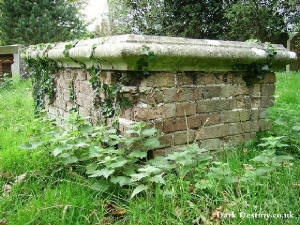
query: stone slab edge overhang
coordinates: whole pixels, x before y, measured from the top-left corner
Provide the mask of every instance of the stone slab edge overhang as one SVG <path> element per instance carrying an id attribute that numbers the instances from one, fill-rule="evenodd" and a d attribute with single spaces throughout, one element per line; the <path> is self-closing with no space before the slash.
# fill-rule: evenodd
<path id="1" fill-rule="evenodd" d="M 21 45 L 8 45 L 4 46 L 0 46 L 0 55 L 7 54 L 18 54 L 18 50 L 20 46 Z"/>
<path id="2" fill-rule="evenodd" d="M 268 60 L 268 54 L 264 49 L 262 44 L 250 42 L 226 41 L 182 38 L 174 37 L 137 35 L 130 34 L 126 35 L 119 35 L 78 41 L 77 45 L 68 51 L 70 57 L 78 61 L 85 63 L 88 67 L 92 65 L 91 54 L 100 60 L 101 64 L 103 70 L 109 70 L 132 71 L 138 70 L 137 64 L 140 59 L 146 57 L 143 54 L 143 48 L 147 48 L 149 52 L 153 52 L 155 56 L 154 59 L 148 62 L 147 71 L 167 71 L 171 72 L 192 71 L 233 71 L 234 65 L 239 64 L 264 63 Z M 57 61 L 60 67 L 71 67 L 75 68 L 81 66 L 64 55 L 65 45 L 73 42 L 58 43 L 51 44 L 51 48 L 40 47 L 44 45 L 29 46 L 22 57 L 33 58 L 48 58 Z M 273 44 L 274 48 L 277 53 L 273 60 L 271 71 L 284 70 L 286 65 L 297 60 L 296 54 L 286 49 L 281 45 Z"/>

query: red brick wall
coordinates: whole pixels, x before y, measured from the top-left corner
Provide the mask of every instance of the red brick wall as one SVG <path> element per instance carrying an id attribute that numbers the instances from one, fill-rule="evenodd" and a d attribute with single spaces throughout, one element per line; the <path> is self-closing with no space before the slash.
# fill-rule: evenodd
<path id="1" fill-rule="evenodd" d="M 275 77 L 274 73 L 269 73 L 265 75 L 264 79 L 251 86 L 247 86 L 241 73 L 225 72 L 210 73 L 206 72 L 169 73 L 157 72 L 147 78 L 141 79 L 136 79 L 136 72 L 125 72 L 131 78 L 128 85 L 121 90 L 122 94 L 130 99 L 131 106 L 121 110 L 120 115 L 120 131 L 124 132 L 128 123 L 144 121 L 152 124 L 162 132 L 161 147 L 156 153 L 172 151 L 176 148 L 195 141 L 202 147 L 210 149 L 217 149 L 227 145 L 235 145 L 255 137 L 257 131 L 269 129 L 270 123 L 266 120 L 264 110 L 273 105 L 275 86 L 274 87 Z M 75 92 L 75 101 L 78 106 L 79 113 L 84 116 L 89 116 L 94 120 L 99 119 L 109 124 L 109 119 L 101 118 L 93 105 L 94 97 L 92 88 L 89 82 L 90 76 L 81 69 L 61 69 L 56 78 L 57 91 L 54 103 L 46 107 L 50 116 L 64 119 L 69 115 L 69 110 L 76 106 L 70 99 L 70 89 L 72 85 Z M 116 82 L 121 73 L 112 71 L 102 72 L 101 81 L 111 85 Z"/>

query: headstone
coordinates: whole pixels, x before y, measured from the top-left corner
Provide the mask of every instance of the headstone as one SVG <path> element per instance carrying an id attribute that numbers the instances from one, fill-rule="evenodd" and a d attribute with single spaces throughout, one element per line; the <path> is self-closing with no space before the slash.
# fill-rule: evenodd
<path id="1" fill-rule="evenodd" d="M 295 52 L 297 54 L 297 58 L 299 58 L 295 62 L 288 65 L 287 66 L 286 68 L 287 72 L 294 71 L 299 71 L 300 67 L 300 61 L 299 63 L 300 57 L 300 33 L 298 32 L 291 36 L 290 38 L 287 42 L 287 46 L 288 50 Z"/>

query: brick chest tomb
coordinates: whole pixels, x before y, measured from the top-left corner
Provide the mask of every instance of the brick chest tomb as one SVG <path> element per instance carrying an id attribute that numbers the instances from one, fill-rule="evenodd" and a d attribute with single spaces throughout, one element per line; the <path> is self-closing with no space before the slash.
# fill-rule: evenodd
<path id="1" fill-rule="evenodd" d="M 55 76 L 56 93 L 52 102 L 45 96 L 45 107 L 50 116 L 62 121 L 66 119 L 72 109 L 76 109 L 83 117 L 90 117 L 94 121 L 101 121 L 110 125 L 111 119 L 103 114 L 103 99 L 107 98 L 106 93 L 96 93 L 90 81 L 92 76 L 87 69 L 93 66 L 101 70 L 99 80 L 102 84 L 117 86 L 126 75 L 126 79 L 119 91 L 122 96 L 129 99 L 130 105 L 120 109 L 118 122 L 120 133 L 124 132 L 131 124 L 142 121 L 152 124 L 162 132 L 161 143 L 161 149 L 156 150 L 157 153 L 172 151 L 179 146 L 196 141 L 202 147 L 209 149 L 217 149 L 227 145 L 235 145 L 255 137 L 257 131 L 270 129 L 270 124 L 266 118 L 265 109 L 273 105 L 275 88 L 274 84 L 275 78 L 274 72 L 265 73 L 262 79 L 255 78 L 260 74 L 250 73 L 241 69 L 237 73 L 235 68 L 246 68 L 253 63 L 264 65 L 269 60 L 269 56 L 262 45 L 254 43 L 208 40 L 202 40 L 168 37 L 133 35 L 122 35 L 67 43 L 60 43 L 43 48 L 31 46 L 27 50 L 25 57 L 34 59 L 43 58 L 54 60 L 58 65 Z M 284 69 L 287 64 L 296 61 L 296 54 L 287 50 L 282 45 L 273 45 L 277 53 L 272 62 L 271 71 Z"/>

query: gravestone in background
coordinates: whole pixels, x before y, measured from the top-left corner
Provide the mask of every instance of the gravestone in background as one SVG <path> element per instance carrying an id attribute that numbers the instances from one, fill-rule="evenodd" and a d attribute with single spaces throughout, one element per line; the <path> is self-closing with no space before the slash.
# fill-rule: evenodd
<path id="1" fill-rule="evenodd" d="M 287 45 L 288 50 L 295 52 L 297 54 L 297 58 L 299 58 L 295 62 L 288 65 L 287 66 L 286 70 L 288 71 L 286 72 L 295 71 L 299 71 L 300 69 L 300 61 L 299 63 L 300 57 L 300 32 L 296 33 L 288 40 Z"/>
<path id="2" fill-rule="evenodd" d="M 8 45 L 6 46 L 0 46 L 0 62 L 2 69 L 0 68 L 0 73 L 7 73 L 11 75 L 14 74 L 20 75 L 21 80 L 22 79 L 27 79 L 28 77 L 28 73 L 26 72 L 24 60 L 20 57 L 21 51 L 23 47 L 24 46 L 18 45 Z M 9 62 L 7 57 L 9 57 L 10 61 Z M 5 69 L 2 72 L 1 70 Z"/>

